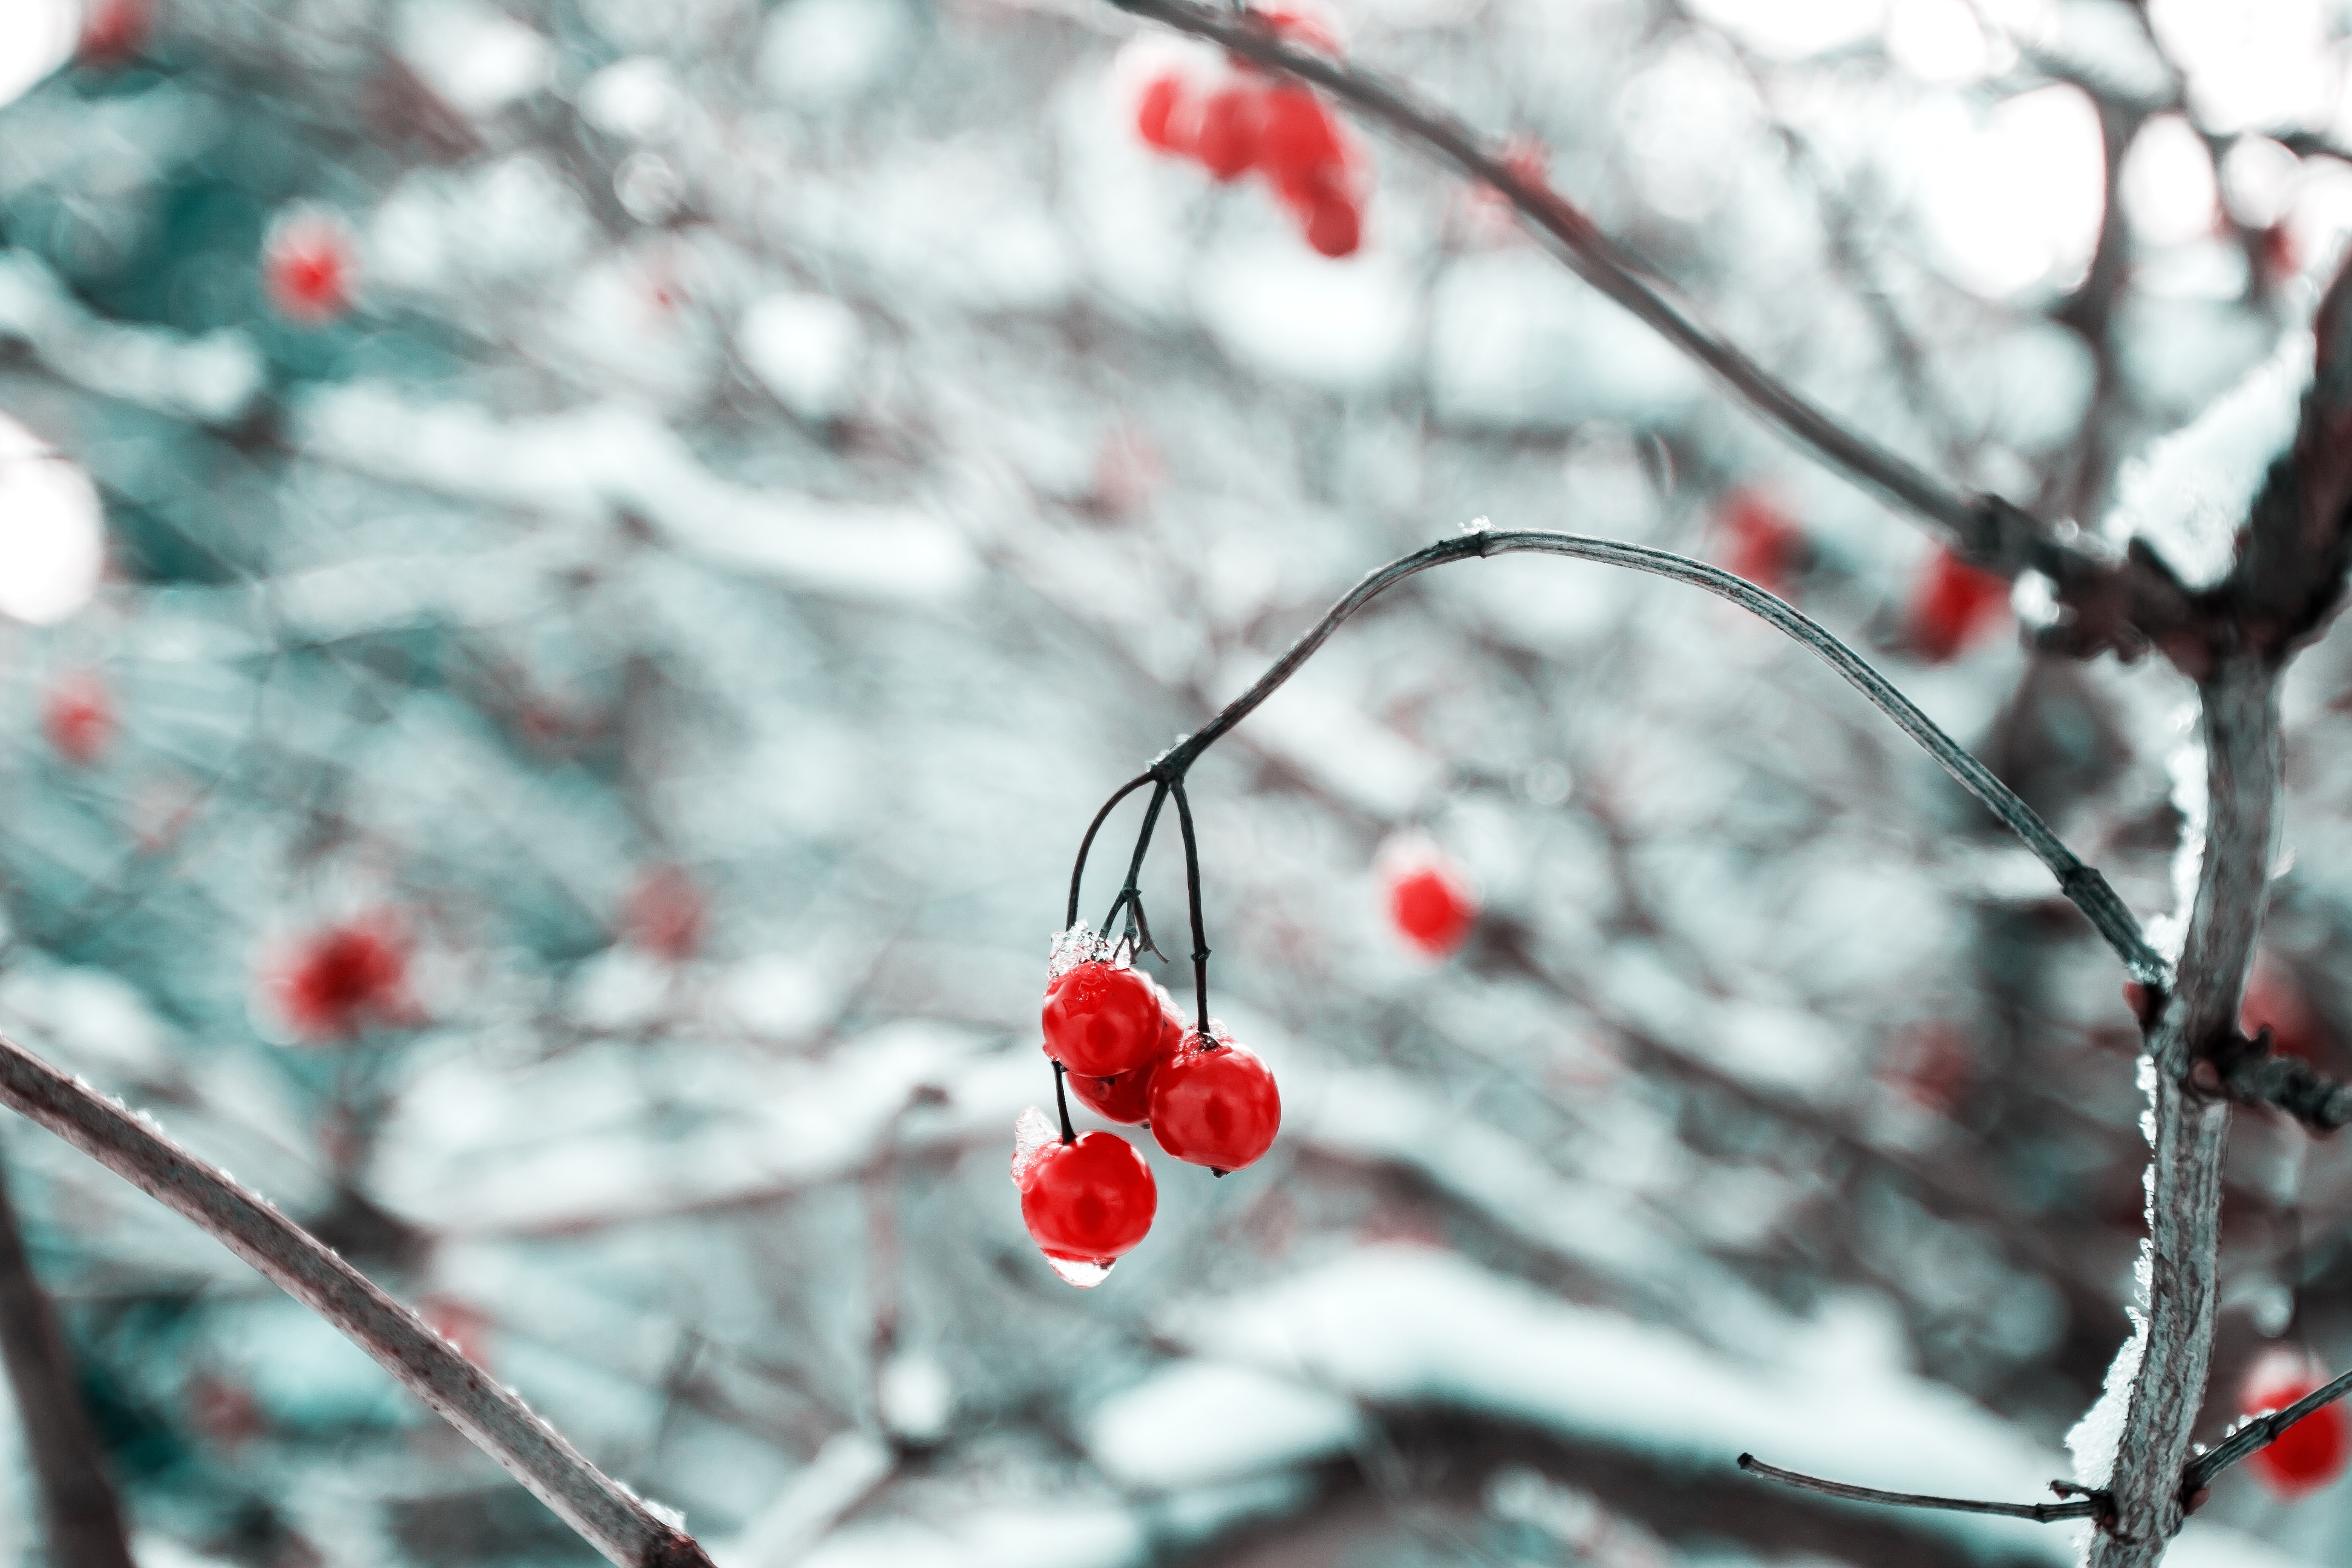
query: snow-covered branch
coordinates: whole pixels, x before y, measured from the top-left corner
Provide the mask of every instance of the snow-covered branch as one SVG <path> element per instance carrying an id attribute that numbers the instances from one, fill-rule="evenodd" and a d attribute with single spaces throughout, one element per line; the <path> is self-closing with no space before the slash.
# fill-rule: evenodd
<path id="1" fill-rule="evenodd" d="M 583 1539 L 621 1568 L 708 1568 L 709 1558 L 693 1538 L 588 1461 L 542 1418 L 325 1245 L 226 1173 L 181 1148 L 148 1121 L 0 1037 L 0 1101 L 68 1142 L 202 1228 L 350 1339 L 540 1498 Z"/>

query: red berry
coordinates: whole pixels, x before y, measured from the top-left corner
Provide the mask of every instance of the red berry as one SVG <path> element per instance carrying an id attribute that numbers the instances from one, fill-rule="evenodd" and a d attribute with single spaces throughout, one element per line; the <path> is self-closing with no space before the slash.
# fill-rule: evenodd
<path id="1" fill-rule="evenodd" d="M 1202 107 L 1193 138 L 1194 154 L 1217 179 L 1230 182 L 1256 163 L 1263 108 L 1262 95 L 1254 89 L 1229 86 L 1212 94 Z"/>
<path id="2" fill-rule="evenodd" d="M 451 1297 L 436 1295 L 426 1298 L 418 1307 L 418 1313 L 429 1329 L 447 1342 L 468 1361 L 479 1367 L 489 1367 L 488 1349 L 491 1321 L 484 1312 L 467 1303 Z"/>
<path id="3" fill-rule="evenodd" d="M 1169 153 L 1181 153 L 1187 150 L 1180 142 L 1176 129 L 1182 117 L 1176 114 L 1184 99 L 1184 83 L 1180 76 L 1171 71 L 1157 77 L 1147 85 L 1139 102 L 1137 122 L 1139 134 L 1147 144 Z"/>
<path id="4" fill-rule="evenodd" d="M 1206 1040 L 1195 1032 L 1153 1073 L 1149 1098 L 1151 1131 L 1162 1149 L 1179 1159 L 1210 1168 L 1220 1174 L 1248 1166 L 1261 1157 L 1273 1143 L 1280 1124 L 1280 1100 L 1273 1076 L 1261 1058 L 1220 1032 Z"/>
<path id="5" fill-rule="evenodd" d="M 1912 598 L 1908 615 L 1911 644 L 1923 658 L 1937 663 L 1948 660 L 1972 642 L 1997 619 L 2009 602 L 2010 585 L 2000 577 L 1970 565 L 1949 550 L 1939 548 Z"/>
<path id="6" fill-rule="evenodd" d="M 661 863 L 644 871 L 625 900 L 624 923 L 630 937 L 646 951 L 671 963 L 685 963 L 698 952 L 708 921 L 708 903 L 703 892 L 689 875 L 676 865 Z"/>
<path id="7" fill-rule="evenodd" d="M 2324 1406 L 2288 1427 L 2275 1441 L 2252 1454 L 2246 1463 L 2273 1491 L 2289 1498 L 2313 1491 L 2342 1476 L 2352 1452 L 2352 1422 L 2340 1402 Z M 2306 1360 L 2294 1352 L 2275 1352 L 2258 1362 L 2244 1383 L 2241 1404 L 2242 1413 L 2251 1416 L 2284 1408 L 2320 1387 L 2322 1380 L 2312 1375 Z"/>
<path id="8" fill-rule="evenodd" d="M 1154 984 L 1161 1009 L 1161 1031 L 1150 1058 L 1139 1066 L 1114 1077 L 1087 1077 L 1072 1074 L 1066 1079 L 1069 1092 L 1083 1104 L 1106 1119 L 1124 1124 L 1146 1123 L 1149 1116 L 1149 1089 L 1156 1067 L 1177 1050 L 1186 1032 L 1186 1023 L 1173 996 Z"/>
<path id="9" fill-rule="evenodd" d="M 2271 1028 L 2273 1048 L 2281 1053 L 2315 1062 L 2322 1058 L 2329 1035 L 2328 1025 L 2308 1005 L 2290 971 L 2267 953 L 2258 958 L 2242 1004 L 2240 1031 L 2252 1038 L 2263 1026 Z"/>
<path id="10" fill-rule="evenodd" d="M 331 927 L 301 941 L 289 954 L 270 986 L 280 1013 L 293 1030 L 317 1042 L 352 1038 L 371 1023 L 400 1022 L 412 1009 L 406 992 L 406 957 L 398 932 L 390 921 L 380 917 Z"/>
<path id="11" fill-rule="evenodd" d="M 1052 981 L 1046 991 L 1042 1020 L 1045 1052 L 1076 1077 L 1110 1078 L 1141 1067 L 1156 1054 L 1161 1039 L 1161 1008 L 1155 987 L 1148 978 L 1129 968 L 1097 960 L 1078 963 Z"/>
<path id="12" fill-rule="evenodd" d="M 1033 1110 L 1023 1118 L 1020 1146 L 1013 1163 L 1013 1179 L 1020 1190 L 1023 1218 L 1032 1237 L 1061 1278 L 1084 1289 L 1099 1283 L 1118 1258 L 1137 1247 L 1148 1232 L 1156 1211 L 1156 1184 L 1144 1157 L 1124 1137 L 1107 1131 L 1090 1131 L 1066 1144 L 1053 1136 L 1041 1113 Z"/>
<path id="13" fill-rule="evenodd" d="M 1801 528 L 1775 505 L 1752 489 L 1740 489 L 1725 498 L 1720 516 L 1721 525 L 1728 537 L 1725 563 L 1727 569 L 1773 594 L 1781 594 L 1804 549 L 1805 537 Z"/>
<path id="14" fill-rule="evenodd" d="M 272 306 L 289 320 L 303 325 L 318 325 L 346 312 L 352 303 L 356 276 L 356 250 L 348 230 L 335 218 L 310 213 L 281 223 L 266 242 L 263 258 L 264 286 Z"/>
<path id="15" fill-rule="evenodd" d="M 1269 25 L 1277 37 L 1285 42 L 1335 58 L 1343 58 L 1345 51 L 1337 18 L 1321 6 L 1303 0 L 1280 0 L 1276 3 L 1254 8 L 1255 16 Z"/>
<path id="16" fill-rule="evenodd" d="M 1329 258 L 1342 258 L 1354 253 L 1360 246 L 1361 220 L 1356 203 L 1342 195 L 1334 195 L 1317 203 L 1306 223 L 1306 237 L 1313 249 Z"/>
<path id="17" fill-rule="evenodd" d="M 1467 937 L 1478 912 L 1478 903 L 1464 873 L 1440 852 L 1424 847 L 1393 857 L 1388 874 L 1388 908 L 1394 927 L 1410 942 L 1433 958 L 1444 958 L 1457 950 Z"/>
<path id="18" fill-rule="evenodd" d="M 51 687 L 45 701 L 42 721 L 45 734 L 59 756 L 76 766 L 88 766 L 97 761 L 116 731 L 116 722 L 110 696 L 102 680 L 95 673 L 85 671 L 63 677 Z"/>
<path id="19" fill-rule="evenodd" d="M 79 53 L 85 61 L 99 66 L 120 66 L 131 60 L 144 45 L 152 28 L 154 0 L 91 0 L 85 13 L 79 42 Z"/>
<path id="20" fill-rule="evenodd" d="M 1257 159 L 1271 179 L 1285 187 L 1306 183 L 1314 173 L 1341 161 L 1341 145 L 1326 105 L 1306 87 L 1287 85 L 1269 89 L 1261 104 Z"/>

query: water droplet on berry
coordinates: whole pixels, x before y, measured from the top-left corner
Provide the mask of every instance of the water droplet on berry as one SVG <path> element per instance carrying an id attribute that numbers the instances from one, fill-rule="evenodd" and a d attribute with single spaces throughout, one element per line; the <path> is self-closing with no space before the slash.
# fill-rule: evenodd
<path id="1" fill-rule="evenodd" d="M 1057 1276 L 1072 1286 L 1080 1289 L 1092 1289 L 1107 1279 L 1113 1266 L 1113 1261 L 1091 1261 L 1054 1258 L 1049 1256 L 1046 1260 Z"/>

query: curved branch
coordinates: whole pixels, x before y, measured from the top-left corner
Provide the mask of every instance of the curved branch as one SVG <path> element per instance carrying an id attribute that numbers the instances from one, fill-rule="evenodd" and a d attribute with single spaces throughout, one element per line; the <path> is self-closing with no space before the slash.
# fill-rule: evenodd
<path id="1" fill-rule="evenodd" d="M 0 1102 L 49 1130 L 202 1228 L 352 1341 L 549 1506 L 579 1535 L 621 1568 L 709 1568 L 709 1559 L 695 1541 L 589 1462 L 543 1419 L 321 1242 L 223 1172 L 180 1147 L 148 1121 L 0 1036 Z"/>
<path id="2" fill-rule="evenodd" d="M 1587 281 L 1718 376 L 1738 398 L 1836 470 L 1893 504 L 1929 521 L 1972 560 L 2012 575 L 2021 568 L 2038 569 L 2063 586 L 2111 570 L 2110 563 L 2057 539 L 2039 521 L 2000 498 L 1961 491 L 1840 423 L 1697 319 L 1582 212 L 1536 177 L 1485 148 L 1476 133 L 1456 118 L 1415 101 L 1405 91 L 1360 69 L 1287 45 L 1248 13 L 1212 9 L 1192 0 L 1109 0 L 1119 9 L 1211 41 L 1262 66 L 1315 83 L 1502 194 L 1526 220 L 1558 244 L 1568 265 Z"/>
<path id="3" fill-rule="evenodd" d="M 1423 571 L 1465 558 L 1524 552 L 1555 554 L 1624 567 L 1698 586 L 1754 614 L 1822 658 L 1931 755 L 1959 784 L 1994 814 L 2055 875 L 2062 893 L 2084 912 L 2137 981 L 2162 990 L 2171 985 L 2171 968 L 2147 941 L 2130 911 L 2098 871 L 2074 856 L 2032 808 L 1857 653 L 1822 626 L 1780 599 L 1729 572 L 1673 552 L 1618 541 L 1538 531 L 1476 531 L 1438 542 L 1374 570 L 1284 653 L 1263 677 L 1199 731 L 1183 741 L 1153 765 L 1181 777 L 1195 760 L 1283 685 L 1343 622 L 1387 588 Z"/>

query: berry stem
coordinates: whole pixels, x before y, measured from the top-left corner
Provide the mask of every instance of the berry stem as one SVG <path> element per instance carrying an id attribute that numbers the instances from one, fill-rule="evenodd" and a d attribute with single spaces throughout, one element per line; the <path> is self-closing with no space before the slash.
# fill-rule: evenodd
<path id="1" fill-rule="evenodd" d="M 1155 778 L 1154 773 L 1147 772 L 1132 780 L 1117 791 L 1097 813 L 1089 826 L 1079 847 L 1072 876 L 1065 930 L 1075 927 L 1078 921 L 1082 878 L 1088 855 L 1097 834 L 1113 809 L 1129 795 Z"/>
<path id="2" fill-rule="evenodd" d="M 1193 944 L 1192 959 L 1195 971 L 1198 1032 L 1206 1049 L 1214 1048 L 1210 1032 L 1207 969 L 1210 950 L 1206 942 L 1201 888 L 1202 878 L 1192 818 L 1180 773 L 1171 775 L 1167 786 L 1174 795 L 1185 853 L 1188 897 Z"/>
<path id="3" fill-rule="evenodd" d="M 1171 782 L 1163 776 L 1160 781 L 1145 814 L 1125 884 L 1106 915 L 1100 929 L 1106 938 L 1123 907 L 1128 912 L 1128 934 L 1132 951 L 1140 907 L 1139 875 L 1158 819 L 1169 795 Z M 1145 942 L 1149 942 L 1148 925 L 1144 929 Z"/>
<path id="4" fill-rule="evenodd" d="M 1068 1110 L 1065 1085 L 1066 1068 L 1059 1059 L 1054 1059 L 1053 1066 L 1055 1074 L 1055 1094 L 1060 1123 L 1062 1142 L 1066 1145 L 1075 1142 L 1076 1135 Z"/>

